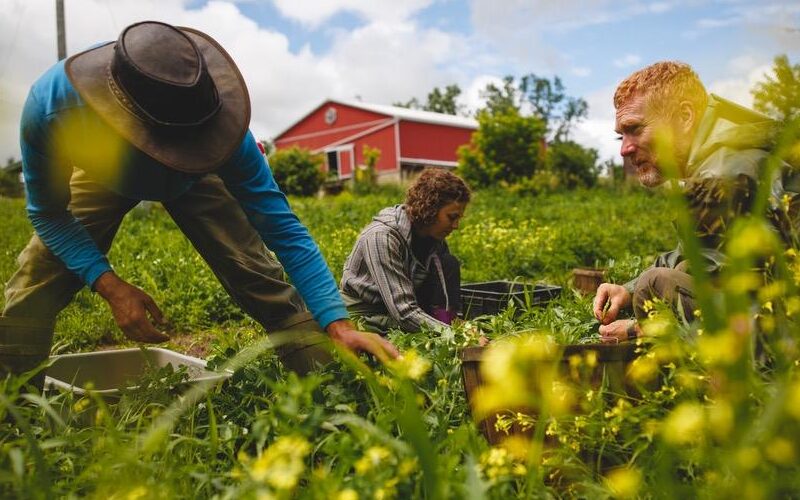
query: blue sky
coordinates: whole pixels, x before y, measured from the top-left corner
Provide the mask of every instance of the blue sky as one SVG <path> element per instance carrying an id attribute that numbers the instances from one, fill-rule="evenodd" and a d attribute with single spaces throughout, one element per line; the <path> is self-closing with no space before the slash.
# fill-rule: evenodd
<path id="1" fill-rule="evenodd" d="M 738 0 L 675 2 L 636 2 L 616 10 L 611 6 L 593 18 L 562 20 L 550 28 L 537 24 L 509 39 L 523 44 L 536 39 L 559 52 L 563 60 L 556 64 L 540 60 L 533 50 L 527 52 L 529 59 L 518 55 L 497 59 L 490 69 L 493 73 L 519 75 L 533 71 L 545 74 L 558 74 L 571 90 L 578 94 L 592 91 L 599 82 L 617 81 L 628 73 L 628 68 L 663 59 L 679 59 L 698 67 L 704 79 L 715 80 L 728 74 L 727 62 L 744 56 L 770 58 L 776 54 L 790 52 L 790 45 L 780 43 L 780 38 L 765 32 L 783 27 L 789 39 L 791 25 L 800 30 L 800 3 Z M 307 46 L 316 54 L 326 54 L 337 33 L 365 27 L 371 21 L 355 9 L 343 7 L 319 25 L 312 25 L 285 15 L 270 1 L 240 1 L 238 5 L 242 13 L 263 28 L 280 32 L 287 36 L 290 50 L 296 52 Z M 423 29 L 435 29 L 485 41 L 485 50 L 502 54 L 509 51 L 503 40 L 494 40 L 473 24 L 471 2 L 464 0 L 441 0 L 432 2 L 409 17 Z M 208 0 L 190 2 L 190 8 L 202 8 Z M 769 16 L 789 14 L 780 24 Z M 800 44 L 800 32 L 795 32 L 795 50 Z M 747 19 L 759 12 L 760 19 Z M 584 2 L 600 6 L 605 2 Z M 544 2 L 526 2 L 532 5 Z"/>
<path id="2" fill-rule="evenodd" d="M 247 80 L 253 103 L 252 128 L 258 137 L 274 136 L 327 97 L 351 99 L 359 95 L 364 101 L 385 104 L 414 97 L 423 98 L 433 87 L 456 83 L 464 90 L 463 103 L 472 110 L 481 105 L 479 89 L 507 74 L 519 76 L 529 73 L 561 77 L 569 94 L 588 99 L 590 116 L 575 133 L 578 140 L 601 151 L 603 158 L 615 155 L 611 95 L 616 84 L 633 71 L 658 60 L 678 58 L 693 65 L 710 90 L 749 106 L 749 88 L 768 71 L 773 57 L 784 52 L 796 63 L 800 54 L 800 1 L 778 0 L 225 0 L 66 0 L 68 45 L 71 54 L 100 40 L 114 39 L 125 25 L 147 18 L 196 27 L 214 36 L 232 54 Z M 0 1 L 0 155 L 15 155 L 18 114 L 30 83 L 54 61 L 53 2 Z"/>

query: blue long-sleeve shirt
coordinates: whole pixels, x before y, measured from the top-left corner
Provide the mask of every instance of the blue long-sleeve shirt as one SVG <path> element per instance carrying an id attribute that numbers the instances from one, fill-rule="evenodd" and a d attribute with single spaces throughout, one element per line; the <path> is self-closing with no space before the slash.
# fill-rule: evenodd
<path id="1" fill-rule="evenodd" d="M 137 149 L 108 126 L 80 97 L 66 75 L 63 61 L 55 65 L 33 84 L 24 107 L 21 123 L 21 146 L 28 214 L 35 230 L 45 245 L 90 287 L 104 273 L 111 270 L 110 264 L 81 224 L 68 209 L 70 198 L 69 183 L 73 167 L 81 168 L 94 180 L 122 196 L 136 200 L 164 201 L 176 198 L 188 190 L 199 177 L 170 169 Z M 334 280 L 317 246 L 291 209 L 285 196 L 280 190 L 252 134 L 248 132 L 233 156 L 215 172 L 238 201 L 252 224 L 269 248 L 275 252 L 318 323 L 324 327 L 336 320 L 349 317 Z"/>

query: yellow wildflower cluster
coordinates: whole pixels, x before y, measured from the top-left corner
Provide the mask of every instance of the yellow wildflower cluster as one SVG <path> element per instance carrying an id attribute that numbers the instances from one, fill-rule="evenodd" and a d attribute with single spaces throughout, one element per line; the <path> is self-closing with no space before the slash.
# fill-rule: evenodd
<path id="1" fill-rule="evenodd" d="M 379 466 L 393 456 L 387 448 L 380 446 L 372 446 L 366 450 L 363 456 L 355 464 L 355 469 L 357 473 L 364 474 Z"/>
<path id="2" fill-rule="evenodd" d="M 642 485 L 642 474 L 638 469 L 630 467 L 624 467 L 612 470 L 605 478 L 605 483 L 612 495 L 616 498 L 631 498 L 635 497 Z"/>
<path id="3" fill-rule="evenodd" d="M 400 377 L 418 381 L 427 374 L 431 367 L 431 362 L 422 356 L 415 350 L 411 349 L 404 352 L 402 358 L 395 360 L 390 363 L 391 370 Z"/>
<path id="4" fill-rule="evenodd" d="M 800 421 L 800 380 L 795 380 L 789 388 L 785 402 L 785 408 L 788 414 L 796 420 Z"/>
<path id="5" fill-rule="evenodd" d="M 305 469 L 304 459 L 311 449 L 311 445 L 303 438 L 299 436 L 284 436 L 277 439 L 269 448 L 264 451 L 254 460 L 244 454 L 240 454 L 240 461 L 251 479 L 257 483 L 268 486 L 275 490 L 284 491 L 290 491 L 295 488 L 301 475 Z"/>
<path id="6" fill-rule="evenodd" d="M 342 490 L 335 496 L 336 500 L 359 500 L 359 496 L 357 492 L 350 488 Z"/>
<path id="7" fill-rule="evenodd" d="M 755 257 L 765 257 L 773 254 L 776 250 L 781 247 L 774 232 L 769 229 L 764 221 L 756 220 L 751 220 L 734 235 L 729 242 L 727 248 L 727 254 L 734 259 L 743 259 Z"/>
<path id="8" fill-rule="evenodd" d="M 528 473 L 524 464 L 519 462 L 505 447 L 492 447 L 481 455 L 479 465 L 479 469 L 482 474 L 489 482 L 493 483 L 511 476 L 523 476 Z"/>
<path id="9" fill-rule="evenodd" d="M 705 410 L 702 404 L 692 402 L 685 402 L 676 407 L 667 417 L 664 421 L 661 430 L 662 436 L 667 443 L 675 445 L 683 445 L 697 443 L 703 439 L 707 423 Z"/>
<path id="10" fill-rule="evenodd" d="M 484 381 L 484 385 L 476 389 L 474 409 L 477 417 L 482 418 L 495 411 L 551 404 L 556 411 L 572 403 L 572 396 L 568 389 L 562 385 L 555 384 L 560 350 L 549 336 L 534 333 L 495 343 L 490 346 L 484 355 L 481 365 L 481 376 Z"/>

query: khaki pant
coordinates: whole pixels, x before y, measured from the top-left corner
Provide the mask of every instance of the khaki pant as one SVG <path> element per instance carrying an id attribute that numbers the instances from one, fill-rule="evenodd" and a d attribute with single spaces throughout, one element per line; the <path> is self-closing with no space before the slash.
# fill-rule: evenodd
<path id="1" fill-rule="evenodd" d="M 309 371 L 317 363 L 323 364 L 331 360 L 330 353 L 320 345 L 326 341 L 321 328 L 311 317 L 295 288 L 285 281 L 283 268 L 272 255 L 238 203 L 230 194 L 219 177 L 208 174 L 198 181 L 184 194 L 163 204 L 168 213 L 204 259 L 225 289 L 237 304 L 271 333 L 287 330 L 294 331 L 291 342 L 278 347 L 278 353 L 289 367 L 302 373 Z M 13 317 L 55 318 L 60 311 L 67 306 L 84 284 L 34 235 L 18 258 L 19 267 L 6 286 L 4 315 Z M 123 218 L 138 202 L 121 196 L 94 182 L 81 170 L 75 169 L 70 183 L 71 199 L 69 207 L 73 215 L 81 222 L 102 252 L 107 253 Z"/>
<path id="2" fill-rule="evenodd" d="M 637 319 L 647 318 L 648 313 L 645 309 L 644 305 L 647 300 L 659 299 L 670 305 L 677 317 L 683 318 L 687 321 L 693 321 L 696 305 L 693 290 L 693 277 L 686 272 L 686 267 L 680 264 L 676 269 L 657 267 L 651 268 L 642 273 L 636 282 L 632 300 L 634 312 Z"/>

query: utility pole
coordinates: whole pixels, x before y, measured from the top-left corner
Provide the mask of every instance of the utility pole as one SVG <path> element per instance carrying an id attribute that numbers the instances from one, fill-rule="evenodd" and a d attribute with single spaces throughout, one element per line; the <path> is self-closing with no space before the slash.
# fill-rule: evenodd
<path id="1" fill-rule="evenodd" d="M 64 0 L 56 0 L 56 11 L 57 35 L 58 61 L 62 60 L 66 58 L 66 44 L 65 27 L 64 4 Z"/>

